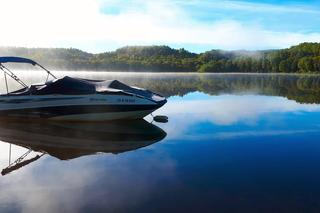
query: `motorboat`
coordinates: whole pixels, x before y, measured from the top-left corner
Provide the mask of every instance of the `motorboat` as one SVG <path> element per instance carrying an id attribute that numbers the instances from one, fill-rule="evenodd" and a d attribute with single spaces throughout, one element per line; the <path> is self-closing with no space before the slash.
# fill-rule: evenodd
<path id="1" fill-rule="evenodd" d="M 0 95 L 0 116 L 6 116 L 16 118 L 43 118 L 55 120 L 80 121 L 101 121 L 123 119 L 137 119 L 142 118 L 164 105 L 167 101 L 165 97 L 154 92 L 144 89 L 127 85 L 117 80 L 109 80 L 105 81 L 74 78 L 66 76 L 62 78 L 58 78 L 47 69 L 38 63 L 30 59 L 19 57 L 0 57 L 0 68 L 4 73 L 4 77 L 7 93 Z M 24 63 L 39 67 L 47 73 L 47 77 L 45 82 L 28 86 L 10 70 L 4 64 L 7 63 Z M 23 88 L 9 93 L 7 78 L 10 77 L 20 84 Z"/>
<path id="2" fill-rule="evenodd" d="M 161 141 L 167 136 L 166 132 L 159 127 L 143 119 L 133 120 L 123 120 L 100 122 L 68 122 L 48 121 L 39 119 L 32 122 L 28 119 L 0 119 L 0 143 L 10 143 L 9 160 L 9 165 L 0 172 L 4 175 L 27 165 L 42 157 L 44 155 L 49 155 L 61 160 L 71 160 L 83 156 L 106 153 L 118 154 L 139 149 Z M 26 149 L 24 153 L 15 160 L 11 160 L 12 155 L 10 151 L 12 151 L 11 145 L 15 145 Z"/>

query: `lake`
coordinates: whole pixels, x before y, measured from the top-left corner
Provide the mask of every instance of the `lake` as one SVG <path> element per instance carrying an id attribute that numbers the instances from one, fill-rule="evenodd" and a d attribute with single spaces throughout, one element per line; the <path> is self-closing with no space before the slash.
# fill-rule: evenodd
<path id="1" fill-rule="evenodd" d="M 117 79 L 129 84 L 149 89 L 162 94 L 168 98 L 168 103 L 153 114 L 169 116 L 169 123 L 155 123 L 149 115 L 142 121 L 98 123 L 80 123 L 10 122 L 0 121 L 0 165 L 2 172 L 0 179 L 0 212 L 208 212 L 291 212 L 320 212 L 320 76 L 314 75 L 210 74 L 161 74 L 139 73 L 55 72 L 59 76 L 68 75 L 91 79 Z M 46 77 L 34 72 L 29 73 L 21 72 L 21 78 L 29 83 L 41 81 Z M 8 168 L 9 164 L 17 160 L 19 164 Z M 17 88 L 15 84 L 9 84 L 10 89 Z"/>

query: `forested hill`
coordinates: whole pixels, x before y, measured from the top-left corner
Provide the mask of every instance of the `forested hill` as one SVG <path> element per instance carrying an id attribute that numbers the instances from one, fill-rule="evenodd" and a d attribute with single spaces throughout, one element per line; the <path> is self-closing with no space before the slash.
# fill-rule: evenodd
<path id="1" fill-rule="evenodd" d="M 73 70 L 137 71 L 177 72 L 261 72 L 265 73 L 274 72 L 293 73 L 297 72 L 304 73 L 320 73 L 320 43 L 303 43 L 287 49 L 259 51 L 231 51 L 213 50 L 199 54 L 189 52 L 184 49 L 174 49 L 167 46 L 131 46 L 120 48 L 115 51 L 96 54 L 87 53 L 77 49 L 72 48 L 68 49 L 62 48 L 30 48 L 8 47 L 0 47 L 0 56 L 18 56 L 30 58 L 52 69 Z"/>

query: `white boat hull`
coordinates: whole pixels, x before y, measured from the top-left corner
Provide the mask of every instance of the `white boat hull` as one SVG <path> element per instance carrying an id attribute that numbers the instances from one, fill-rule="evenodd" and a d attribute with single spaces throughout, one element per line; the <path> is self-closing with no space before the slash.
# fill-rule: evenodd
<path id="1" fill-rule="evenodd" d="M 94 94 L 92 95 L 47 95 L 25 96 L 4 96 L 0 97 L 0 116 L 5 116 L 17 118 L 23 117 L 34 118 L 45 118 L 55 120 L 78 121 L 103 121 L 123 119 L 135 119 L 142 118 L 151 113 L 155 110 L 162 106 L 165 102 L 161 103 L 160 104 L 154 101 L 137 96 L 111 95 Z"/>

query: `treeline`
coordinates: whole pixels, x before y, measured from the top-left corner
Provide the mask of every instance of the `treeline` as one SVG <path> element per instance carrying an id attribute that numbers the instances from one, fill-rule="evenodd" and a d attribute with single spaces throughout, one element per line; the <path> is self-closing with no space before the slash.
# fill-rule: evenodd
<path id="1" fill-rule="evenodd" d="M 167 46 L 131 46 L 120 48 L 115 51 L 96 54 L 87 53 L 77 49 L 72 48 L 68 49 L 64 48 L 32 48 L 0 47 L 0 56 L 19 56 L 33 59 L 52 69 L 73 70 L 92 70 L 115 71 L 146 71 L 169 72 L 224 72 L 222 73 L 234 72 L 253 73 L 251 72 L 272 73 L 320 73 L 320 43 L 303 43 L 286 49 L 259 51 L 231 51 L 213 50 L 198 54 L 189 52 L 184 49 L 174 49 Z"/>

